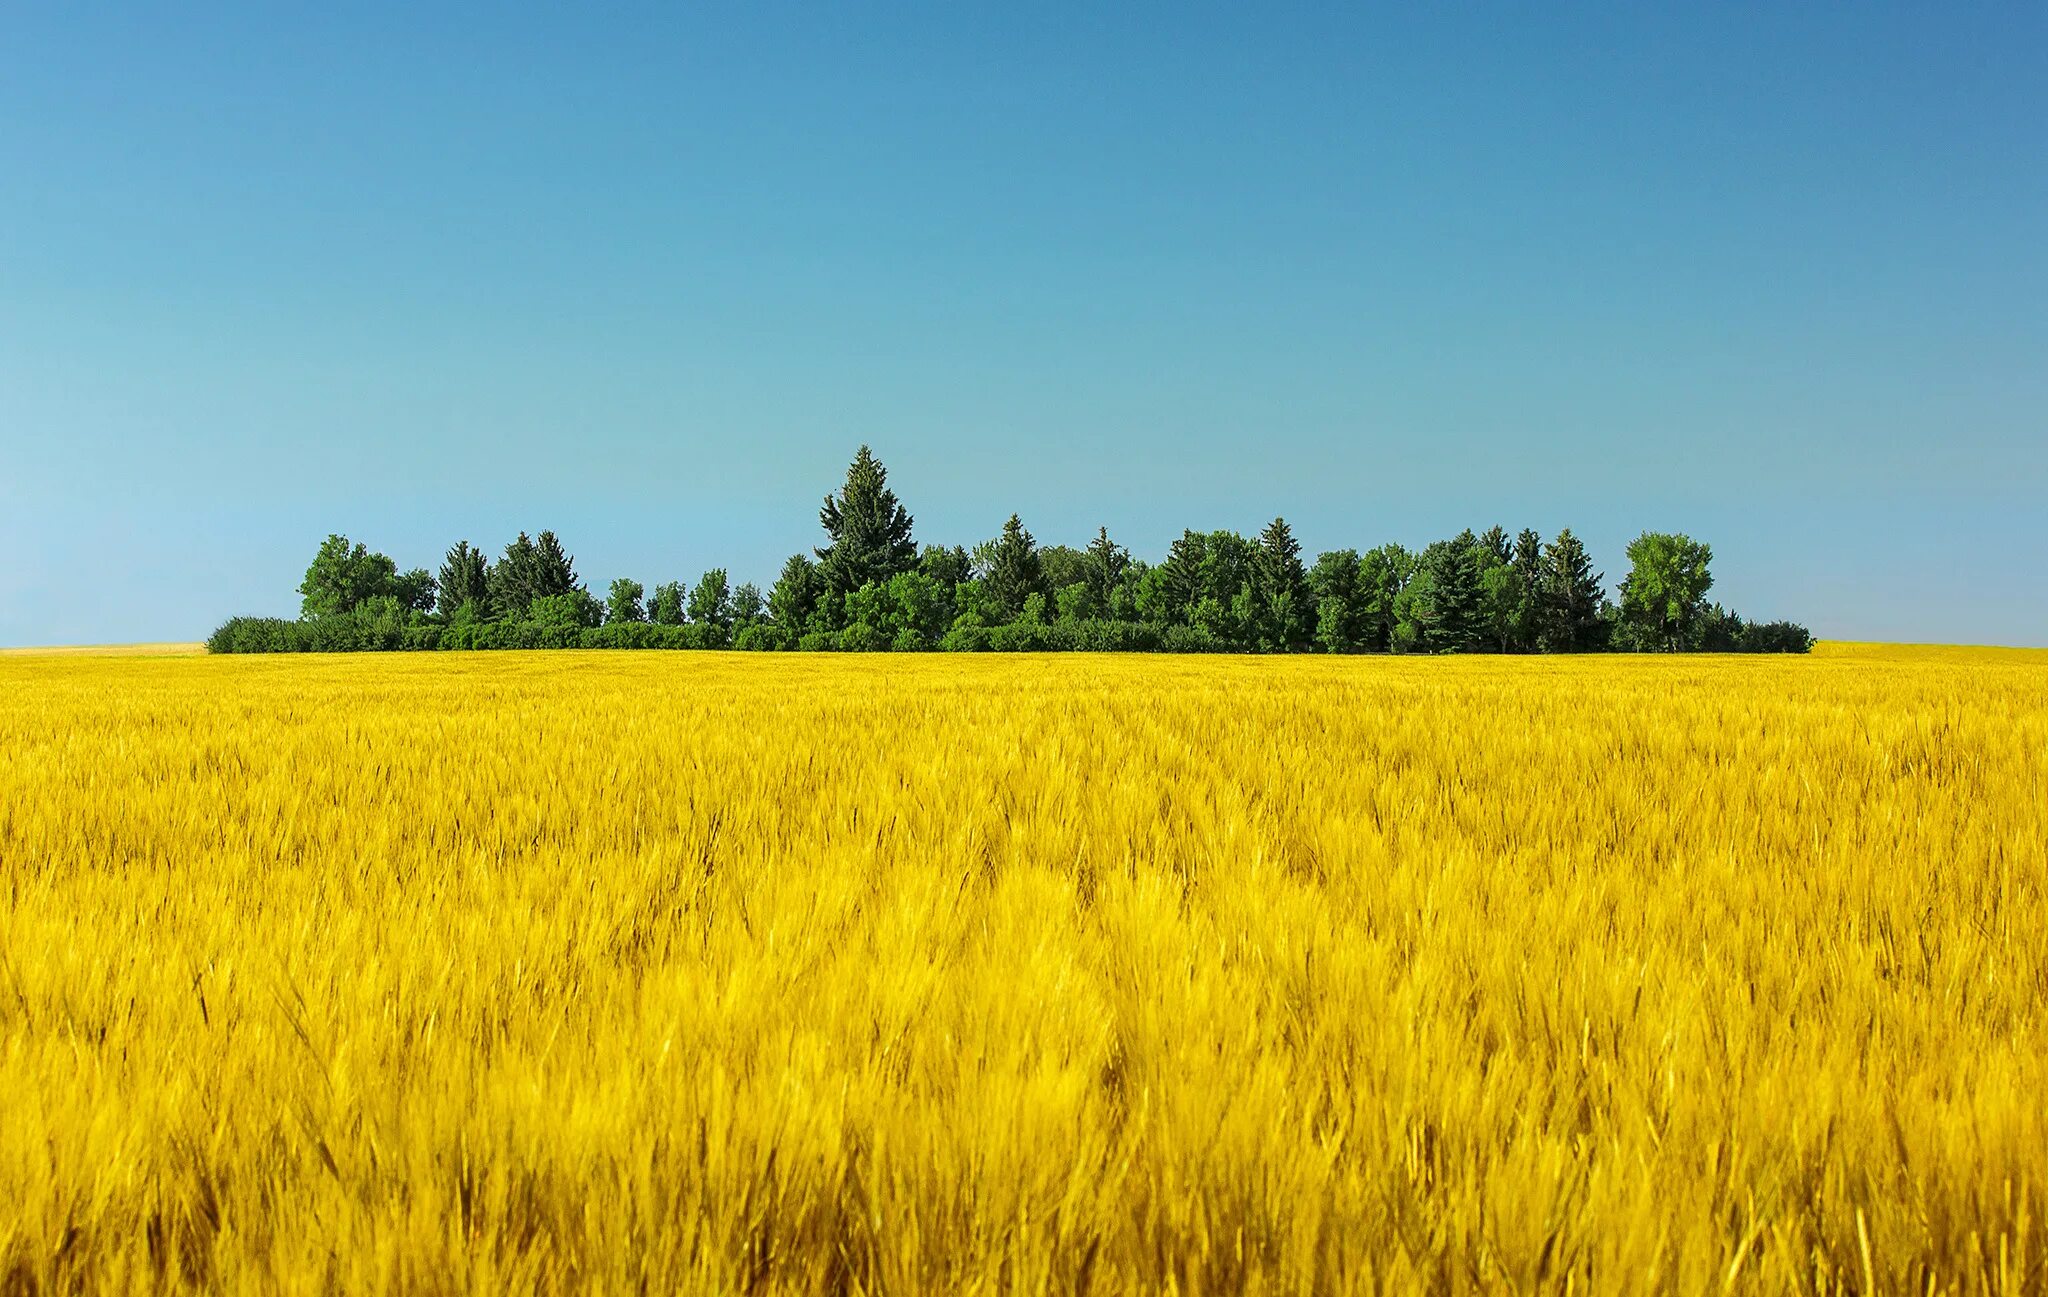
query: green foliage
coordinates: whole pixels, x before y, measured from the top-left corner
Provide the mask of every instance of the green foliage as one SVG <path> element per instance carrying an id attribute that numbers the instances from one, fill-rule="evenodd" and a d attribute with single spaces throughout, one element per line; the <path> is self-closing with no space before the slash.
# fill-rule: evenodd
<path id="1" fill-rule="evenodd" d="M 302 619 L 231 618 L 207 642 L 213 652 L 572 648 L 870 651 L 1020 651 L 1503 652 L 1647 649 L 1734 652 L 1805 652 L 1813 637 L 1795 622 L 1752 623 L 1707 600 L 1711 550 L 1683 535 L 1646 532 L 1629 546 L 1630 571 L 1612 605 L 1584 547 L 1567 528 L 1546 546 L 1534 530 L 1470 532 L 1412 552 L 1397 544 L 1326 552 L 1307 570 L 1289 524 L 1277 517 L 1254 541 L 1230 530 L 1184 531 L 1156 567 L 1134 558 L 1101 527 L 1084 548 L 1039 544 L 1014 513 L 996 537 L 973 548 L 912 545 L 909 515 L 888 488 L 882 464 L 863 446 L 819 516 L 830 542 L 812 558 L 793 554 L 767 594 L 714 568 L 690 590 L 673 581 L 658 586 L 649 601 L 638 581 L 615 579 L 603 604 L 589 593 L 555 533 L 519 534 L 494 565 L 465 540 L 447 551 L 437 576 L 419 567 L 400 574 L 391 559 L 337 534 L 323 542 L 301 585 Z"/>
<path id="2" fill-rule="evenodd" d="M 881 583 L 917 564 L 917 550 L 911 535 L 912 519 L 886 484 L 887 471 L 866 445 L 860 446 L 839 495 L 825 498 L 819 519 L 831 543 L 816 551 L 823 591 L 838 598 L 870 582 Z"/>
<path id="3" fill-rule="evenodd" d="M 816 564 L 802 554 L 794 554 L 787 560 L 768 597 L 768 612 L 775 624 L 792 635 L 800 635 L 817 609 L 822 591 L 822 584 Z"/>
<path id="4" fill-rule="evenodd" d="M 1300 547 L 1284 518 L 1276 517 L 1261 535 L 1252 557 L 1248 629 L 1258 648 L 1266 652 L 1291 652 L 1306 647 L 1318 628 L 1317 605 L 1300 558 Z"/>
<path id="5" fill-rule="evenodd" d="M 684 624 L 686 619 L 685 593 L 680 582 L 666 582 L 657 586 L 648 607 L 648 620 L 654 624 L 664 626 L 679 626 Z"/>
<path id="6" fill-rule="evenodd" d="M 1586 652 L 1604 647 L 1601 612 L 1603 575 L 1594 571 L 1590 556 L 1582 544 L 1567 527 L 1543 551 L 1543 569 L 1539 592 L 1538 643 L 1543 650 L 1554 652 Z"/>
<path id="7" fill-rule="evenodd" d="M 484 606 L 489 600 L 488 562 L 484 553 L 464 539 L 447 551 L 436 585 L 439 611 L 444 619 L 452 618 L 463 605 Z"/>
<path id="8" fill-rule="evenodd" d="M 644 588 L 640 582 L 621 577 L 613 580 L 609 589 L 604 618 L 606 624 L 627 624 L 644 622 L 648 620 L 643 604 Z"/>
<path id="9" fill-rule="evenodd" d="M 1706 608 L 1705 595 L 1712 585 L 1710 546 L 1681 534 L 1644 532 L 1628 545 L 1626 553 L 1632 567 L 1621 583 L 1620 619 L 1631 626 L 1644 641 L 1674 652 L 1694 645 L 1696 624 Z"/>
<path id="10" fill-rule="evenodd" d="M 393 595 L 398 571 L 391 559 L 341 535 L 332 534 L 321 544 L 298 589 L 302 597 L 302 617 L 313 618 L 350 612 L 371 598 Z"/>
<path id="11" fill-rule="evenodd" d="M 734 616 L 726 569 L 714 568 L 704 574 L 690 592 L 688 603 L 688 614 L 691 622 L 711 628 L 722 635 L 732 628 Z"/>
<path id="12" fill-rule="evenodd" d="M 1043 578 L 1039 553 L 1031 533 L 1023 527 L 1018 515 L 1012 514 L 989 549 L 981 589 L 981 611 L 996 622 L 1014 620 L 1022 614 L 1028 600 L 1036 594 L 1043 603 Z"/>

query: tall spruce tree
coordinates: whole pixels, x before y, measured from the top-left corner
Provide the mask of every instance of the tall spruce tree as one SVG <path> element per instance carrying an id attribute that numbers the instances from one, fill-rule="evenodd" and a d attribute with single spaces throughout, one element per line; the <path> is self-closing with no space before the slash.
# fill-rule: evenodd
<path id="1" fill-rule="evenodd" d="M 492 617 L 501 620 L 519 620 L 525 617 L 534 598 L 539 596 L 536 549 L 533 540 L 523 530 L 505 549 L 498 562 L 490 566 L 486 578 Z"/>
<path id="2" fill-rule="evenodd" d="M 1251 560 L 1255 628 L 1251 628 L 1262 651 L 1287 652 L 1308 644 L 1314 625 L 1314 611 L 1299 546 L 1284 518 L 1277 517 L 1262 532 Z"/>
<path id="3" fill-rule="evenodd" d="M 1114 594 L 1124 583 L 1131 562 L 1129 552 L 1110 538 L 1104 525 L 1098 528 L 1098 534 L 1086 547 L 1086 579 L 1090 601 L 1097 617 L 1111 614 Z"/>
<path id="4" fill-rule="evenodd" d="M 1540 646 L 1547 652 L 1584 652 L 1600 647 L 1602 627 L 1600 612 L 1604 575 L 1593 570 L 1591 558 L 1584 546 L 1567 527 L 1545 549 L 1540 598 Z"/>
<path id="5" fill-rule="evenodd" d="M 1412 613 L 1420 633 L 1420 647 L 1436 653 L 1469 651 L 1480 643 L 1483 632 L 1480 610 L 1480 544 L 1469 530 L 1451 540 L 1434 542 L 1425 549 L 1419 564 L 1417 594 Z"/>
<path id="6" fill-rule="evenodd" d="M 1533 529 L 1525 528 L 1517 535 L 1512 561 L 1517 577 L 1517 587 L 1520 599 L 1514 618 L 1512 648 L 1518 652 L 1533 652 L 1537 646 L 1540 623 L 1541 592 L 1543 583 L 1543 543 L 1540 534 Z"/>
<path id="7" fill-rule="evenodd" d="M 552 597 L 575 593 L 583 588 L 574 569 L 572 557 L 567 554 L 557 536 L 550 530 L 543 530 L 536 539 L 534 547 L 534 575 L 537 597 Z"/>
<path id="8" fill-rule="evenodd" d="M 1021 615 L 1030 596 L 1044 593 L 1040 556 L 1031 533 L 1024 528 L 1018 515 L 1012 514 L 993 544 L 983 582 L 984 607 L 1002 622 L 1014 621 Z"/>
<path id="9" fill-rule="evenodd" d="M 803 633 L 817 608 L 820 594 L 820 583 L 817 565 L 803 554 L 793 554 L 786 562 L 768 597 L 769 615 L 778 626 L 793 635 Z"/>
<path id="10" fill-rule="evenodd" d="M 468 604 L 478 611 L 484 610 L 488 603 L 488 563 L 484 553 L 463 539 L 447 552 L 437 583 L 438 611 L 444 617 L 452 618 L 463 605 Z"/>
<path id="11" fill-rule="evenodd" d="M 864 444 L 850 464 L 841 493 L 825 498 L 819 519 L 831 543 L 816 550 L 822 587 L 834 602 L 869 583 L 884 584 L 897 573 L 915 569 L 918 551 L 911 537 L 912 519 L 886 484 L 888 471 Z"/>

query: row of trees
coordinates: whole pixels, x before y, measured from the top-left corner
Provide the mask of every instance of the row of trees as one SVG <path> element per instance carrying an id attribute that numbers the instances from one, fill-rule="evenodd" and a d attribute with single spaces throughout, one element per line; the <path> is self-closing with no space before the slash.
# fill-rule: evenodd
<path id="1" fill-rule="evenodd" d="M 1136 558 L 1101 529 L 1084 548 L 1039 544 L 1015 514 L 993 539 L 972 548 L 916 545 L 910 515 L 889 487 L 885 468 L 864 445 L 819 513 L 826 544 L 790 557 L 767 593 L 714 568 L 690 586 L 615 579 L 601 599 L 587 587 L 555 533 L 520 534 L 495 561 L 465 540 L 449 550 L 439 571 L 399 571 L 391 559 L 337 535 L 322 544 L 301 585 L 301 619 L 231 619 L 209 642 L 218 651 L 385 648 L 592 647 L 712 647 L 868 650 L 1081 649 L 1292 652 L 1581 652 L 1605 650 L 1806 651 L 1812 637 L 1791 623 L 1752 624 L 1709 601 L 1711 548 L 1682 534 L 1645 533 L 1628 547 L 1629 570 L 1612 600 L 1584 545 L 1567 529 L 1546 541 L 1534 530 L 1467 532 L 1413 552 L 1397 544 L 1326 552 L 1307 564 L 1288 524 L 1278 517 L 1255 538 L 1226 531 L 1184 532 L 1156 565 Z"/>

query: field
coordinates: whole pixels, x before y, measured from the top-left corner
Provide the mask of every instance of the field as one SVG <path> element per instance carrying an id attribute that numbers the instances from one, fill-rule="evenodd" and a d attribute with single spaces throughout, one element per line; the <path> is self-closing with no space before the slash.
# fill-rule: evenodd
<path id="1" fill-rule="evenodd" d="M 0 1294 L 91 1290 L 816 1292 L 2035 1291 L 2048 1287 L 2048 654 L 1827 645 L 1812 658 L 1270 659 L 514 654 L 268 658 L 21 656 L 0 659 Z"/>

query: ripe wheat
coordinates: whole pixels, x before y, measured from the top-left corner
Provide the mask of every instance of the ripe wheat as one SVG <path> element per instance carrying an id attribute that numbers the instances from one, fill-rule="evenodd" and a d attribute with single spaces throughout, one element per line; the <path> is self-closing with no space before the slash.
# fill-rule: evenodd
<path id="1" fill-rule="evenodd" d="M 0 660 L 0 1291 L 1298 1292 L 1385 1291 L 2043 1291 L 2048 1259 L 2048 655 L 1834 646 L 1811 659 L 1305 659 L 837 657 L 629 654 Z"/>

